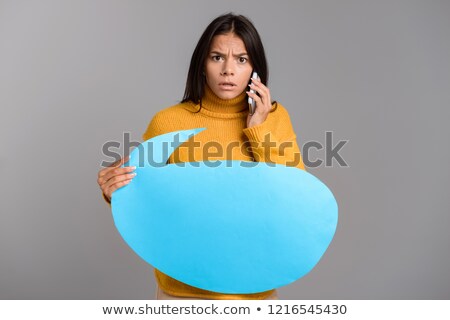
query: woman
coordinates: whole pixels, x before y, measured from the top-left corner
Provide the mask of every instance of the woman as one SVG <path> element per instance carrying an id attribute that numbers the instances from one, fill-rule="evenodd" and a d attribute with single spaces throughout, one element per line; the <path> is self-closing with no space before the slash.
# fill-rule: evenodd
<path id="1" fill-rule="evenodd" d="M 229 13 L 218 17 L 210 23 L 202 35 L 194 51 L 190 65 L 184 97 L 181 103 L 159 111 L 150 122 L 143 136 L 143 141 L 168 132 L 204 127 L 208 128 L 186 142 L 187 147 L 180 146 L 170 157 L 168 163 L 214 160 L 238 160 L 276 163 L 305 169 L 303 163 L 289 116 L 285 108 L 277 102 L 272 102 L 270 92 L 267 86 L 268 76 L 267 64 L 263 46 L 257 30 L 246 17 Z M 254 294 L 225 294 L 203 290 L 178 281 L 155 269 L 155 274 L 158 284 L 157 299 L 277 299 L 276 289 Z M 133 168 L 119 168 L 128 158 L 124 158 L 110 167 L 100 170 L 98 180 L 105 200 L 109 202 L 114 191 L 130 182 L 133 177 Z M 256 101 L 256 109 L 253 115 L 249 113 L 248 96 Z M 249 81 L 253 70 L 258 73 L 259 78 Z M 211 158 L 211 148 L 215 151 Z M 254 193 L 258 192 L 257 185 Z"/>

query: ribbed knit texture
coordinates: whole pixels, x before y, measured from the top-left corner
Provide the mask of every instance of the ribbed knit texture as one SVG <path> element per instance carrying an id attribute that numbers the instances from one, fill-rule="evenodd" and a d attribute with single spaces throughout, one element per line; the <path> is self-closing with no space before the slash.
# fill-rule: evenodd
<path id="1" fill-rule="evenodd" d="M 233 99 L 223 100 L 216 96 L 206 84 L 204 97 L 201 106 L 190 102 L 178 104 L 159 111 L 150 122 L 143 136 L 143 141 L 165 133 L 196 128 L 208 128 L 190 139 L 178 148 L 170 157 L 168 163 L 223 160 L 237 160 L 267 162 L 272 162 L 304 169 L 303 163 L 289 116 L 285 108 L 280 104 L 275 102 L 266 120 L 262 124 L 246 129 L 246 122 L 248 111 L 247 96 L 245 92 Z M 274 292 L 273 290 L 252 294 L 224 294 L 203 290 L 183 283 L 155 269 L 155 275 L 158 283 L 162 290 L 171 295 L 183 297 L 192 297 L 210 299 L 264 299 Z M 272 147 L 268 149 L 267 145 L 271 143 Z M 264 149 L 263 141 L 267 141 Z M 194 148 L 194 142 L 199 145 Z"/>
<path id="2" fill-rule="evenodd" d="M 247 96 L 245 92 L 233 99 L 223 100 L 216 96 L 210 88 L 206 85 L 201 109 L 199 104 L 189 103 L 182 103 L 169 107 L 158 112 L 151 121 L 142 137 L 144 141 L 158 135 L 174 131 L 185 130 L 202 127 L 207 129 L 199 133 L 179 147 L 169 158 L 169 163 L 200 161 L 205 161 L 205 157 L 209 154 L 208 160 L 239 160 L 265 162 L 272 162 L 289 166 L 295 166 L 304 170 L 304 166 L 290 119 L 286 109 L 279 103 L 274 102 L 272 109 L 267 118 L 263 123 L 250 128 L 246 128 L 246 123 L 248 112 Z M 194 142 L 200 143 L 199 147 L 192 148 Z M 220 145 L 222 152 L 214 146 Z M 213 156 L 216 152 L 221 154 Z M 267 147 L 270 143 L 272 147 Z"/>

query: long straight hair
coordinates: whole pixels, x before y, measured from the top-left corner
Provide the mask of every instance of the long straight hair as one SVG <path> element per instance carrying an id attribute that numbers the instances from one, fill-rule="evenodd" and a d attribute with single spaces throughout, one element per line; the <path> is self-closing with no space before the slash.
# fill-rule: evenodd
<path id="1" fill-rule="evenodd" d="M 200 103 L 200 109 L 202 99 L 204 95 L 204 88 L 206 81 L 204 74 L 204 70 L 205 60 L 208 54 L 213 37 L 217 35 L 221 35 L 229 33 L 233 33 L 243 40 L 251 63 L 254 70 L 257 71 L 262 83 L 267 86 L 268 80 L 268 68 L 264 48 L 260 37 L 256 29 L 250 20 L 242 15 L 236 15 L 232 13 L 228 13 L 215 18 L 207 27 L 200 38 L 194 51 L 192 56 L 188 73 L 185 91 L 182 102 L 192 102 L 196 104 Z"/>

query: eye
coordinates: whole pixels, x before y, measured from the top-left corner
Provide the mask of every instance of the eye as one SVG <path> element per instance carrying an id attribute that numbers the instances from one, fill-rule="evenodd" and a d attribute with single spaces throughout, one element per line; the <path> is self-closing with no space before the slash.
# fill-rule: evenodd
<path id="1" fill-rule="evenodd" d="M 248 61 L 248 59 L 244 57 L 240 57 L 239 60 L 240 63 L 244 63 Z"/>
<path id="2" fill-rule="evenodd" d="M 215 55 L 211 57 L 213 61 L 220 61 L 222 57 L 219 55 Z"/>

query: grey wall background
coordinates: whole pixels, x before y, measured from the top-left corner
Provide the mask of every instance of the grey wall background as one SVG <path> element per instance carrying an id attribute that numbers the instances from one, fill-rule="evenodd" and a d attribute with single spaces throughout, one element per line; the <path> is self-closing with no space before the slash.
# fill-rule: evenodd
<path id="1" fill-rule="evenodd" d="M 247 15 L 255 24 L 263 38 L 270 66 L 270 87 L 273 98 L 288 107 L 300 146 L 309 141 L 325 142 L 325 131 L 333 131 L 335 141 L 350 140 L 340 152 L 350 166 L 344 169 L 336 164 L 309 169 L 333 190 L 340 206 L 340 222 L 334 241 L 317 267 L 307 276 L 280 290 L 281 299 L 450 299 L 449 169 L 450 41 L 450 1 L 188 1 L 55 1 L 0 1 L 0 178 L 1 211 L 0 220 L 0 299 L 153 299 L 156 286 L 151 268 L 128 248 L 115 229 L 109 208 L 103 201 L 96 180 L 101 160 L 111 160 L 102 155 L 101 147 L 107 140 L 121 141 L 123 132 L 130 132 L 132 139 L 138 141 L 155 112 L 181 100 L 190 58 L 195 45 L 207 24 L 218 15 L 231 11 Z M 324 158 L 323 152 L 315 152 L 310 156 Z"/>

